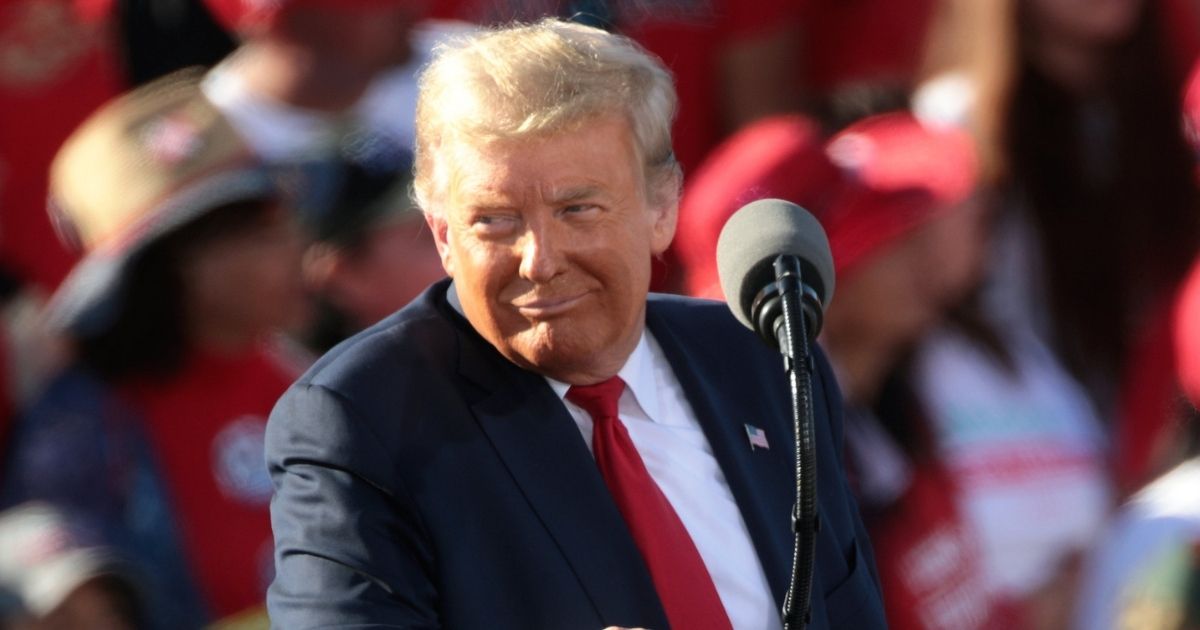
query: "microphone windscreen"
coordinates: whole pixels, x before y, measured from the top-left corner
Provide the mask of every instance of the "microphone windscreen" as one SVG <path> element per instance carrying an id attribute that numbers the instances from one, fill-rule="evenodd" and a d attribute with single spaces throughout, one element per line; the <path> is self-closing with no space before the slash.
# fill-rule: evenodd
<path id="1" fill-rule="evenodd" d="M 794 203 L 778 199 L 762 199 L 746 205 L 731 216 L 721 231 L 717 245 L 717 264 L 722 291 L 735 317 L 753 331 L 751 305 L 757 294 L 775 279 L 773 263 L 779 255 L 794 255 L 802 261 L 803 282 L 817 291 L 823 309 L 828 306 L 834 287 L 834 265 L 828 240 L 822 226 L 810 213 Z"/>

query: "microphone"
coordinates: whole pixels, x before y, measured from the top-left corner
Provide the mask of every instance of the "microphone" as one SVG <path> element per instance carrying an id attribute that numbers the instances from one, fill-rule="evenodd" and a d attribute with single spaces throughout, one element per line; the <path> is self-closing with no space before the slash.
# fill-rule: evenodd
<path id="1" fill-rule="evenodd" d="M 785 596 L 782 617 L 784 630 L 804 630 L 810 619 L 816 533 L 819 528 L 816 469 L 814 405 L 812 376 L 815 369 L 808 346 L 820 330 L 824 309 L 832 297 L 834 282 L 833 259 L 825 232 L 814 217 L 798 205 L 779 199 L 763 199 L 746 205 L 731 216 L 722 230 L 717 243 L 717 264 L 723 292 L 735 317 L 782 353 L 791 395 L 793 428 L 795 433 L 796 499 L 791 523 L 795 538 L 791 579 Z"/>
<path id="2" fill-rule="evenodd" d="M 781 199 L 762 199 L 746 205 L 731 216 L 721 231 L 717 246 L 717 264 L 721 287 L 730 308 L 736 318 L 775 348 L 788 345 L 780 338 L 785 322 L 782 295 L 790 289 L 799 289 L 807 341 L 814 339 L 819 332 L 823 321 L 823 313 L 833 294 L 835 276 L 832 255 L 826 234 L 818 221 L 808 212 L 796 204 Z"/>

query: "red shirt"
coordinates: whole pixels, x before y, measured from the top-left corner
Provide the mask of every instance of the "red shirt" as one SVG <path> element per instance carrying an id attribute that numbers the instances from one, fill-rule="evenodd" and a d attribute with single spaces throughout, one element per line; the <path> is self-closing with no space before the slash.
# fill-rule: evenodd
<path id="1" fill-rule="evenodd" d="M 889 626 L 896 630 L 965 630 L 1022 627 L 1014 622 L 1014 609 L 993 600 L 985 583 L 975 538 L 964 523 L 955 504 L 953 483 L 934 464 L 921 464 L 914 467 L 911 484 L 902 498 L 867 524 L 875 551 Z"/>
<path id="2" fill-rule="evenodd" d="M 257 349 L 245 355 L 233 357 L 196 356 L 179 375 L 164 383 L 138 383 L 122 392 L 145 414 L 151 443 L 165 481 L 193 571 L 214 616 L 224 617 L 262 604 L 266 587 L 273 576 L 273 543 L 268 510 L 272 488 L 265 464 L 263 439 L 266 419 L 274 404 L 299 373 L 266 349 Z"/>

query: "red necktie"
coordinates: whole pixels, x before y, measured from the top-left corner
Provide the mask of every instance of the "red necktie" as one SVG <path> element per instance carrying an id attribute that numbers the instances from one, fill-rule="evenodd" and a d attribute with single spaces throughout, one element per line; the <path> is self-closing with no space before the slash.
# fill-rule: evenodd
<path id="1" fill-rule="evenodd" d="M 618 400 L 626 385 L 619 377 L 615 377 L 591 386 L 572 386 L 565 398 L 587 411 L 593 419 L 593 453 L 600 471 L 622 515 L 647 566 L 671 626 L 677 630 L 729 630 L 731 625 L 709 573 L 693 541 L 669 501 L 651 476 L 618 416 Z"/>

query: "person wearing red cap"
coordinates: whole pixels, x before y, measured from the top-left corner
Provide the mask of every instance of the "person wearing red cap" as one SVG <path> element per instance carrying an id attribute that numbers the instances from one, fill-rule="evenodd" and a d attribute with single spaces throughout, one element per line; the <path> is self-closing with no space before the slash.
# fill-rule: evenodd
<path id="1" fill-rule="evenodd" d="M 811 209 L 827 231 L 838 279 L 838 293 L 828 309 L 820 342 L 828 352 L 849 406 L 846 429 L 848 468 L 876 549 L 890 625 L 896 628 L 1002 628 L 1013 621 L 1008 606 L 989 591 L 979 542 L 959 504 L 957 481 L 938 456 L 938 434 L 912 390 L 901 381 L 906 355 L 975 281 L 984 246 L 983 205 L 975 198 L 976 158 L 969 137 L 954 129 L 923 124 L 907 113 L 889 113 L 861 119 L 826 142 L 813 122 L 801 117 L 775 118 L 751 125 L 717 149 L 686 189 L 680 220 L 681 256 L 686 287 L 697 294 L 716 298 L 715 275 L 702 251 L 713 243 L 724 219 L 742 204 L 761 197 L 789 198 Z"/>
<path id="2" fill-rule="evenodd" d="M 975 175 L 974 156 L 968 140 L 957 131 L 926 127 L 906 113 L 873 116 L 850 126 L 823 145 L 823 155 L 835 169 L 824 182 L 817 182 L 810 203 L 828 233 L 838 279 L 838 295 L 829 308 L 820 342 L 828 351 L 851 410 L 847 418 L 847 461 L 878 554 L 889 619 L 893 628 L 1001 628 L 999 608 L 986 589 L 978 544 L 957 503 L 957 485 L 934 453 L 936 437 L 917 399 L 894 379 L 906 352 L 929 330 L 972 282 L 981 252 L 981 206 L 972 196 Z"/>
<path id="3" fill-rule="evenodd" d="M 838 265 L 842 293 L 831 306 L 824 341 L 844 377 L 849 398 L 881 381 L 889 381 L 868 402 L 911 457 L 912 476 L 906 499 L 909 515 L 894 514 L 878 523 L 881 558 L 908 558 L 895 586 L 900 593 L 921 592 L 921 546 L 908 547 L 921 521 L 935 518 L 943 508 L 927 494 L 935 475 L 945 476 L 962 526 L 977 548 L 978 584 L 995 606 L 977 619 L 996 628 L 1017 621 L 1030 627 L 1058 627 L 1069 613 L 1075 578 L 1068 563 L 1094 540 L 1107 516 L 1111 493 L 1106 470 L 1101 425 L 1085 394 L 1036 339 L 996 328 L 988 312 L 978 312 L 968 292 L 981 281 L 986 232 L 981 199 L 970 197 L 978 174 L 973 149 L 963 132 L 871 117 L 838 134 L 824 151 L 850 184 L 834 185 L 832 195 L 818 202 Z M 857 453 L 865 489 L 874 462 L 885 461 L 874 437 L 851 429 L 851 459 Z M 909 619 L 896 626 L 931 627 L 928 620 Z M 876 476 L 884 488 L 898 476 L 891 472 Z M 1053 505 L 1054 519 L 1043 517 Z"/>

